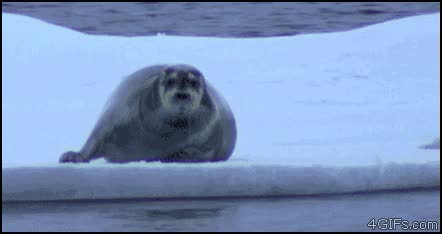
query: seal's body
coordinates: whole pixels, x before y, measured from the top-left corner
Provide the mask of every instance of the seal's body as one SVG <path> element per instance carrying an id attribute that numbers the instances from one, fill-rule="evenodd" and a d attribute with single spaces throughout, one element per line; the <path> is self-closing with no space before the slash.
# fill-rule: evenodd
<path id="1" fill-rule="evenodd" d="M 68 151 L 61 156 L 60 162 L 88 162 L 93 159 L 104 157 L 107 161 L 120 163 L 135 161 L 189 162 L 209 162 L 227 160 L 232 154 L 236 141 L 236 126 L 234 117 L 227 103 L 205 79 L 197 69 L 188 65 L 156 65 L 139 70 L 122 82 L 111 97 L 103 113 L 83 148 L 78 152 Z"/>

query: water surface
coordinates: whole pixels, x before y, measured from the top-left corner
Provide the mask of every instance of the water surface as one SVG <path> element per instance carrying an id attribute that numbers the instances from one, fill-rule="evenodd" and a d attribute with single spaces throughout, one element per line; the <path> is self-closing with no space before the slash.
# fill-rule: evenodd
<path id="1" fill-rule="evenodd" d="M 230 3 L 226 2 L 211 3 L 205 2 L 175 2 L 157 3 L 153 2 L 143 3 L 116 2 L 108 3 L 96 2 L 92 3 L 70 2 L 34 2 L 30 3 L 22 2 L 2 2 L 2 11 L 31 16 L 55 24 L 90 34 L 106 35 L 135 36 L 155 35 L 159 33 L 170 35 L 228 37 L 263 37 L 342 31 L 398 18 L 415 15 L 440 12 L 440 2 L 361 2 L 357 3 L 309 2 L 282 2 L 277 3 L 265 2 L 261 3 L 253 2 Z"/>

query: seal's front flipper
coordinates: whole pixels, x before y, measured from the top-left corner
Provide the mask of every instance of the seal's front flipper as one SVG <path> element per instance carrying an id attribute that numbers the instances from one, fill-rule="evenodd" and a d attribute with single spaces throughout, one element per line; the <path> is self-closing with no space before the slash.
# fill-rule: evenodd
<path id="1" fill-rule="evenodd" d="M 162 162 L 178 162 L 183 163 L 187 162 L 189 163 L 204 162 L 208 162 L 213 158 L 214 150 L 200 151 L 205 149 L 199 149 L 195 147 L 188 147 L 187 149 L 178 151 L 178 152 L 171 154 L 159 160 Z"/>
<path id="2" fill-rule="evenodd" d="M 185 161 L 185 160 L 188 155 L 184 153 L 181 149 L 180 151 L 167 155 L 167 156 L 160 159 L 161 162 L 181 162 Z"/>
<path id="3" fill-rule="evenodd" d="M 69 152 L 66 152 L 60 157 L 59 162 L 62 163 L 76 163 L 89 162 L 89 159 L 85 159 L 82 154 L 75 152 L 71 151 L 67 151 Z"/>

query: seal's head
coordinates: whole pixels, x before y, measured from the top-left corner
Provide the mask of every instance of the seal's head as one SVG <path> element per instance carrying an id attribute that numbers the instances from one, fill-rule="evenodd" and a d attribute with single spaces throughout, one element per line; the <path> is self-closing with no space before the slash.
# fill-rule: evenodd
<path id="1" fill-rule="evenodd" d="M 158 92 L 163 108 L 169 112 L 183 115 L 192 113 L 199 108 L 203 99 L 205 87 L 204 77 L 198 70 L 190 66 L 184 65 L 178 65 L 174 66 L 169 66 L 162 71 L 159 82 Z"/>

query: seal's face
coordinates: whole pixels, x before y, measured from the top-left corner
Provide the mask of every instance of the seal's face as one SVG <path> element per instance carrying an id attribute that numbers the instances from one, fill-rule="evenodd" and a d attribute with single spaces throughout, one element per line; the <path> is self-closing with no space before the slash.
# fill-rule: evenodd
<path id="1" fill-rule="evenodd" d="M 163 72 L 163 74 L 160 80 L 159 90 L 159 94 L 163 108 L 173 113 L 182 114 L 191 113 L 199 108 L 204 92 L 204 79 L 201 73 L 195 69 L 186 67 L 168 67 Z"/>

